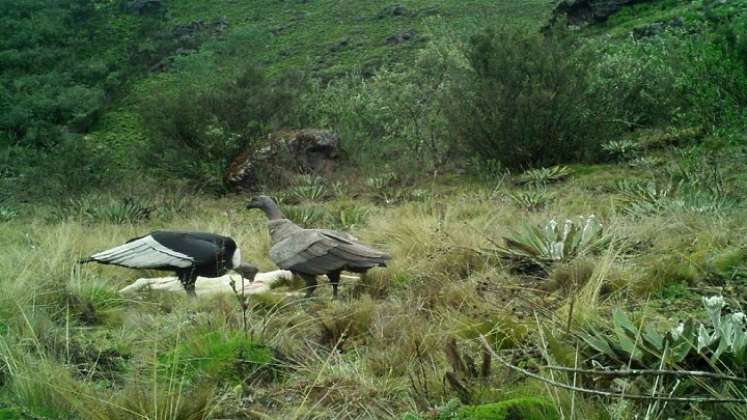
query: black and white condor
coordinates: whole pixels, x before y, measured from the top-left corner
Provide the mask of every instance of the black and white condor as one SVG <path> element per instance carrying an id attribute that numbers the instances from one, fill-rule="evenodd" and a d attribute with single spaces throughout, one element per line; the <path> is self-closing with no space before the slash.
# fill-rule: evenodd
<path id="1" fill-rule="evenodd" d="M 138 269 L 151 269 L 175 272 L 187 293 L 191 296 L 195 296 L 195 284 L 197 277 L 219 277 L 230 271 L 236 272 L 248 280 L 253 280 L 258 270 L 251 264 L 242 263 L 240 250 L 232 238 L 211 233 L 159 230 L 146 235 L 132 239 L 120 246 L 97 253 L 80 261 L 80 263 L 96 262 Z"/>

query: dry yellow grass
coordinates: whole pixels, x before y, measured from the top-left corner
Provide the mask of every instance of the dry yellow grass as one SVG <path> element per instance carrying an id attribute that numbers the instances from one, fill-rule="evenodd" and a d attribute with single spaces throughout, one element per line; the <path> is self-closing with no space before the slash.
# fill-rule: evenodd
<path id="1" fill-rule="evenodd" d="M 325 281 L 314 299 L 307 301 L 278 293 L 250 299 L 248 337 L 272 349 L 275 359 L 272 377 L 247 378 L 246 382 L 212 379 L 203 383 L 191 377 L 170 375 L 159 369 L 163 356 L 200 331 L 242 332 L 241 314 L 232 295 L 193 300 L 157 293 L 123 299 L 115 292 L 144 273 L 115 267 L 75 265 L 76 259 L 156 228 L 194 229 L 218 232 L 237 238 L 245 258 L 267 271 L 274 268 L 267 255 L 269 240 L 262 215 L 243 210 L 245 198 L 206 199 L 179 215 L 131 224 L 88 223 L 74 218 L 59 222 L 31 219 L 4 224 L 6 241 L 0 246 L 0 328 L 0 356 L 4 386 L 0 400 L 30 415 L 90 418 L 200 418 L 248 416 L 278 418 L 394 418 L 405 412 L 427 412 L 457 395 L 442 379 L 449 366 L 444 350 L 446 341 L 455 336 L 466 351 L 477 352 L 479 334 L 487 334 L 505 349 L 535 356 L 544 335 L 562 334 L 570 318 L 573 329 L 606 317 L 610 308 L 650 298 L 675 281 L 680 270 L 662 270 L 661 261 L 685 261 L 695 269 L 695 282 L 701 281 L 714 252 L 744 245 L 745 224 L 733 214 L 714 217 L 685 213 L 640 217 L 625 216 L 614 207 L 612 194 L 591 191 L 586 183 L 574 178 L 553 187 L 558 198 L 547 208 L 532 213 L 508 203 L 490 188 L 472 185 L 465 189 L 429 184 L 432 195 L 422 200 L 381 207 L 365 202 L 372 210 L 364 222 L 352 230 L 355 235 L 393 254 L 389 268 L 372 271 L 366 283 L 346 279 L 340 301 L 333 301 Z M 595 213 L 616 236 L 609 248 L 574 264 L 558 267 L 549 276 L 517 274 L 510 263 L 476 251 L 501 242 L 501 237 L 524 223 L 543 223 L 551 217 L 571 217 Z M 517 388 L 545 394 L 567 410 L 570 395 L 536 387 L 517 376 L 495 374 L 485 384 L 475 384 L 475 400 L 488 402 Z M 557 360 L 572 360 L 572 351 L 558 344 L 553 351 Z M 590 412 L 596 412 L 593 402 L 574 397 Z M 337 209 L 343 204 L 332 200 L 318 205 Z"/>

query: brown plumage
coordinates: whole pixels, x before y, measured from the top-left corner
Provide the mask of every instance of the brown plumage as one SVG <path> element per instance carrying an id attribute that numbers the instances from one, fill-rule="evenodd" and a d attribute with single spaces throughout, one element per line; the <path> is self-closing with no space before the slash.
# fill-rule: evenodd
<path id="1" fill-rule="evenodd" d="M 269 219 L 268 224 L 271 240 L 270 258 L 278 267 L 291 271 L 304 279 L 307 287 L 307 296 L 311 296 L 316 286 L 316 275 L 327 275 L 333 287 L 333 296 L 337 296 L 339 279 L 341 271 L 347 271 L 365 274 L 369 269 L 380 266 L 385 266 L 391 257 L 383 252 L 361 243 L 347 233 L 323 229 L 305 229 L 286 219 L 272 199 L 266 196 L 258 196 L 249 203 L 247 208 L 255 208 L 263 210 Z"/>

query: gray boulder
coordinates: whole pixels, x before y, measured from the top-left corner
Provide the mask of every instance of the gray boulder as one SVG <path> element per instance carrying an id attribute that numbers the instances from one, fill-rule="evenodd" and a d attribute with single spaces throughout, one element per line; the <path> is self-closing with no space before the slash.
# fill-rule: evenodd
<path id="1" fill-rule="evenodd" d="M 684 26 L 684 20 L 680 15 L 668 21 L 659 21 L 634 28 L 632 33 L 635 39 L 641 39 L 656 36 L 664 32 L 668 29 L 681 28 Z"/>
<path id="2" fill-rule="evenodd" d="M 653 0 L 563 0 L 557 5 L 552 14 L 550 23 L 553 24 L 564 18 L 571 25 L 579 25 L 605 22 L 608 18 L 621 10 L 625 6 L 655 1 Z"/>
<path id="3" fill-rule="evenodd" d="M 258 172 L 270 173 L 289 172 L 328 175 L 334 170 L 335 162 L 340 157 L 339 138 L 337 134 L 328 130 L 308 129 L 293 131 L 282 131 L 270 134 L 264 145 L 245 150 L 238 155 L 229 166 L 224 177 L 225 183 L 232 189 L 236 191 L 251 192 L 257 191 L 259 187 Z"/>
<path id="4" fill-rule="evenodd" d="M 396 17 L 409 16 L 413 14 L 404 6 L 400 4 L 395 4 L 387 7 L 381 11 L 377 14 L 377 18 L 382 19 L 390 17 Z"/>
<path id="5" fill-rule="evenodd" d="M 127 3 L 125 7 L 128 12 L 140 15 L 150 15 L 158 13 L 162 11 L 165 7 L 161 0 L 134 0 L 128 3 Z"/>
<path id="6" fill-rule="evenodd" d="M 387 44 L 394 45 L 400 44 L 407 41 L 414 39 L 417 35 L 416 31 L 412 30 L 407 30 L 409 31 L 404 31 L 391 36 L 386 39 Z"/>

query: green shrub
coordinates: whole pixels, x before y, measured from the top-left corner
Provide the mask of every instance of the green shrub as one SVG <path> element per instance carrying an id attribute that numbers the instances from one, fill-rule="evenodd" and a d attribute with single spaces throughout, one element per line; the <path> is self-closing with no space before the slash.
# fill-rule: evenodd
<path id="1" fill-rule="evenodd" d="M 0 151 L 13 155 L 12 159 L 0 158 L 0 189 L 10 192 L 21 200 L 56 199 L 58 195 L 72 195 L 101 186 L 103 180 L 115 179 L 108 148 L 95 148 L 82 135 L 92 129 L 112 98 L 117 95 L 126 80 L 137 76 L 153 63 L 134 47 L 155 41 L 153 35 L 163 28 L 159 17 L 140 16 L 136 18 L 128 14 L 120 1 L 102 2 L 90 0 L 80 0 L 65 2 L 50 2 L 43 0 L 0 3 Z M 10 168 L 14 174 L 7 174 L 5 168 Z"/>
<path id="2" fill-rule="evenodd" d="M 143 165 L 167 176 L 181 178 L 214 190 L 222 190 L 224 172 L 230 161 L 242 150 L 250 146 L 274 127 L 282 126 L 293 114 L 294 101 L 289 91 L 282 87 L 269 81 L 260 70 L 254 67 L 246 67 L 238 74 L 226 76 L 214 76 L 221 73 L 209 59 L 199 55 L 185 60 L 172 79 L 161 81 L 145 91 L 141 98 L 140 110 L 146 125 L 153 132 L 153 138 L 147 144 L 141 157 Z"/>
<path id="3" fill-rule="evenodd" d="M 467 420 L 510 420 L 514 419 L 533 420 L 544 420 L 559 419 L 560 417 L 553 403 L 546 399 L 538 397 L 524 397 L 498 402 L 497 403 L 463 407 L 457 411 L 456 415 L 448 418 L 453 418 Z"/>
<path id="4" fill-rule="evenodd" d="M 242 381 L 268 367 L 273 360 L 272 352 L 264 345 L 257 343 L 238 332 L 223 333 L 216 331 L 205 334 L 192 336 L 169 352 L 162 354 L 159 359 L 163 368 L 177 371 L 189 378 L 197 378 L 205 376 L 221 381 Z"/>
<path id="5" fill-rule="evenodd" d="M 1 205 L 0 206 L 0 223 L 3 223 L 8 222 L 12 220 L 18 216 L 18 212 L 12 208 Z"/>
<path id="6" fill-rule="evenodd" d="M 709 131 L 721 124 L 737 120 L 747 98 L 747 72 L 734 50 L 725 46 L 726 42 L 712 36 L 709 31 L 691 34 L 679 33 L 668 33 L 638 41 L 634 40 L 601 40 L 592 45 L 598 62 L 590 68 L 590 91 L 594 93 L 594 106 L 598 120 L 619 128 L 633 129 L 673 123 L 705 126 Z"/>
<path id="7" fill-rule="evenodd" d="M 58 140 L 56 144 L 47 148 L 38 148 L 22 146 L 10 146 L 0 153 L 0 187 L 11 201 L 48 201 L 57 202 L 63 198 L 69 198 L 108 185 L 119 172 L 113 167 L 111 158 L 98 146 L 80 136 L 69 134 Z"/>
<path id="8" fill-rule="evenodd" d="M 594 93 L 594 106 L 598 111 L 595 116 L 605 123 L 614 126 L 618 129 L 632 129 L 670 122 L 684 100 L 682 91 L 676 88 L 677 78 L 681 73 L 683 64 L 670 50 L 672 46 L 666 39 L 658 37 L 653 39 L 640 42 L 629 40 L 619 41 L 603 40 L 591 45 L 597 59 L 595 64 L 588 69 L 590 76 L 589 91 Z"/>
<path id="9" fill-rule="evenodd" d="M 600 152 L 592 133 L 598 127 L 589 116 L 588 99 L 585 94 L 588 88 L 587 68 L 589 59 L 587 55 L 575 52 L 576 46 L 568 35 L 545 35 L 526 31 L 502 28 L 483 32 L 473 38 L 467 52 L 471 70 L 454 90 L 448 115 L 451 130 L 456 141 L 463 142 L 468 151 L 484 160 L 496 160 L 510 168 L 571 162 L 594 157 Z"/>
<path id="10" fill-rule="evenodd" d="M 309 113 L 306 117 L 320 126 L 333 128 L 341 134 L 341 146 L 349 156 L 359 164 L 379 172 L 381 163 L 405 166 L 408 171 L 433 169 L 453 161 L 459 150 L 459 144 L 450 139 L 446 116 L 447 104 L 451 97 L 451 88 L 464 65 L 464 58 L 458 37 L 438 21 L 431 21 L 431 40 L 427 46 L 418 52 L 413 64 L 392 66 L 380 70 L 372 77 L 355 74 L 334 81 L 326 85 L 316 84 L 310 92 L 302 98 Z"/>

